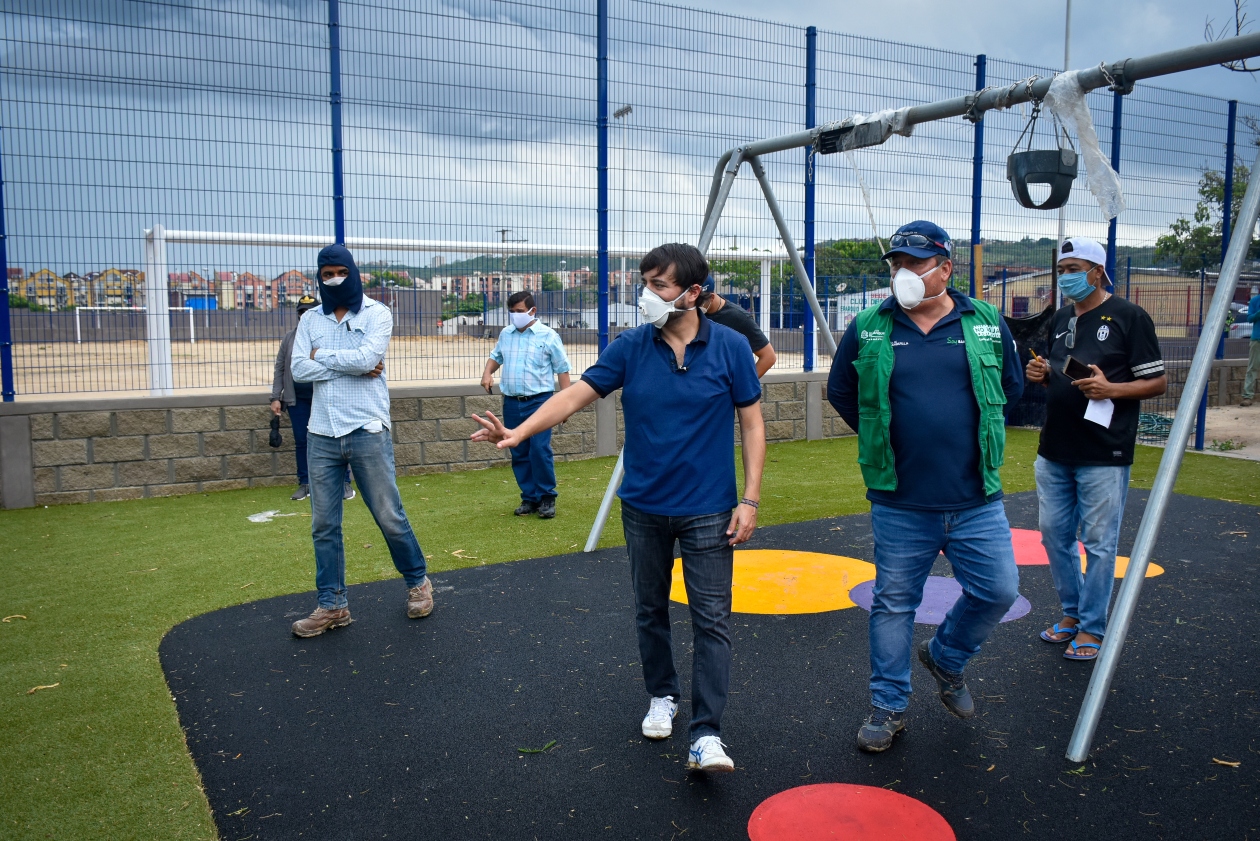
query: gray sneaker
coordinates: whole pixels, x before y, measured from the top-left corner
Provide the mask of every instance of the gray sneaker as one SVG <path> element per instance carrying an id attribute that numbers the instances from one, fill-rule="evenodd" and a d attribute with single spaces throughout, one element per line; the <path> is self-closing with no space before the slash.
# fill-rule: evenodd
<path id="1" fill-rule="evenodd" d="M 408 618 L 414 619 L 426 617 L 432 612 L 434 605 L 432 583 L 427 577 L 422 585 L 409 588 L 406 605 Z"/>
<path id="2" fill-rule="evenodd" d="M 961 673 L 948 672 L 937 665 L 930 653 L 930 640 L 926 640 L 919 646 L 918 653 L 919 659 L 937 681 L 940 699 L 949 712 L 959 718 L 968 719 L 975 715 L 974 701 Z"/>
<path id="3" fill-rule="evenodd" d="M 293 501 L 299 501 L 307 499 L 310 496 L 308 484 L 300 484 L 290 498 Z"/>
<path id="4" fill-rule="evenodd" d="M 891 746 L 895 736 L 905 727 L 902 713 L 895 712 L 872 706 L 872 711 L 857 733 L 856 741 L 858 749 L 873 753 L 885 751 Z"/>

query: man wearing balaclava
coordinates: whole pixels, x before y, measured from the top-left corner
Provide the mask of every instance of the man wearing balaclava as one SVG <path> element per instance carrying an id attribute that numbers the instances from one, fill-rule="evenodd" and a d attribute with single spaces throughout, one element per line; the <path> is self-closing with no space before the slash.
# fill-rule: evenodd
<path id="1" fill-rule="evenodd" d="M 307 448 L 318 607 L 308 618 L 292 623 L 293 634 L 308 638 L 351 623 L 345 579 L 345 552 L 342 528 L 343 501 L 342 484 L 347 466 L 351 467 L 364 500 L 384 536 L 392 558 L 407 587 L 406 610 L 410 618 L 426 617 L 433 609 L 432 586 L 426 574 L 426 561 L 404 510 L 396 483 L 393 445 L 390 430 L 390 402 L 383 362 L 392 333 L 392 314 L 386 305 L 364 295 L 359 271 L 350 252 L 342 245 L 329 245 L 318 253 L 318 275 L 321 305 L 305 313 L 298 324 L 291 360 L 294 381 L 314 383 Z"/>
<path id="2" fill-rule="evenodd" d="M 974 716 L 974 704 L 962 672 L 1018 596 L 1018 577 L 999 475 L 1005 444 L 1005 409 L 1020 399 L 1024 382 L 1014 341 L 996 307 L 951 289 L 953 244 L 946 232 L 932 222 L 916 221 L 900 227 L 883 257 L 890 265 L 892 295 L 858 314 L 846 330 L 831 366 L 827 399 L 858 436 L 858 461 L 870 501 L 876 573 L 869 627 L 872 709 L 857 733 L 857 747 L 870 753 L 887 750 L 902 729 L 911 691 L 911 650 L 915 615 L 936 557 L 944 552 L 963 591 L 932 638 L 918 647 L 917 657 L 936 680 L 941 701 L 950 713 L 962 719 Z"/>
<path id="3" fill-rule="evenodd" d="M 1063 617 L 1039 634 L 1041 641 L 1064 646 L 1065 659 L 1090 662 L 1098 656 L 1106 630 L 1115 573 L 1116 555 L 1138 431 L 1141 400 L 1164 394 L 1168 382 L 1153 319 L 1139 306 L 1109 292 L 1105 250 L 1097 241 L 1071 236 L 1060 245 L 1057 283 L 1068 303 L 1055 314 L 1050 331 L 1048 356 L 1029 359 L 1026 371 L 1028 381 L 1046 386 L 1046 416 L 1034 465 L 1039 508 L 1039 525 Z M 1079 547 L 1083 545 L 1087 561 L 1083 572 Z"/>

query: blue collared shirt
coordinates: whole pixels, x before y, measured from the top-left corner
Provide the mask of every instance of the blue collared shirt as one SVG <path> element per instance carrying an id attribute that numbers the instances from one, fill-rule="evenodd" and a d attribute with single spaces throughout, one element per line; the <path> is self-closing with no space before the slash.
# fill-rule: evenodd
<path id="1" fill-rule="evenodd" d="M 625 474 L 618 496 L 635 508 L 648 513 L 667 516 L 695 516 L 730 511 L 738 502 L 734 461 L 734 410 L 757 403 L 761 397 L 761 387 L 747 339 L 732 329 L 713 323 L 701 313 L 699 332 L 685 350 L 683 366 L 678 367 L 674 352 L 654 325 L 647 324 L 622 332 L 601 354 L 596 364 L 586 369 L 582 377 L 602 398 L 621 387 L 625 423 L 624 462 Z"/>
<path id="2" fill-rule="evenodd" d="M 521 331 L 510 325 L 500 333 L 497 343 L 489 357 L 501 366 L 500 391 L 506 395 L 519 397 L 553 392 L 555 388 L 554 376 L 571 371 L 571 367 L 561 339 L 556 331 L 536 319 L 530 326 Z"/>
<path id="3" fill-rule="evenodd" d="M 1260 295 L 1250 298 L 1247 320 L 1252 323 L 1251 341 L 1260 341 Z"/>
<path id="4" fill-rule="evenodd" d="M 365 296 L 357 314 L 348 312 L 339 323 L 334 314 L 324 314 L 322 307 L 315 307 L 302 315 L 294 341 L 291 364 L 294 381 L 315 383 L 308 432 L 329 437 L 341 437 L 362 427 L 388 429 L 390 425 L 390 399 L 385 375 L 376 378 L 363 376 L 383 360 L 392 334 L 392 314 L 386 305 Z M 311 348 L 318 348 L 312 360 Z"/>
<path id="5" fill-rule="evenodd" d="M 893 313 L 892 342 L 895 362 L 889 386 L 890 438 L 898 483 L 895 492 L 868 490 L 866 499 L 893 507 L 938 511 L 966 510 L 1001 498 L 1000 491 L 986 499 L 980 469 L 979 432 L 980 410 L 976 401 L 962 333 L 961 313 L 975 311 L 970 297 L 950 289 L 955 307 L 925 334 L 891 296 L 880 307 Z M 858 429 L 858 374 L 853 365 L 859 350 L 855 328 L 851 322 L 839 345 L 828 380 L 828 401 L 852 429 Z M 1009 410 L 1020 398 L 1023 390 L 1023 372 L 1012 335 L 1003 318 L 1000 322 L 1003 362 L 1002 383 Z"/>

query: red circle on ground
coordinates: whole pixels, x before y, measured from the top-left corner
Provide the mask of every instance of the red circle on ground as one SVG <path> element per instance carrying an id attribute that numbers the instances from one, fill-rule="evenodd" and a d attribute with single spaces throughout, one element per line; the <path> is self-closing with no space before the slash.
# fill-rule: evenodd
<path id="1" fill-rule="evenodd" d="M 783 791 L 763 801 L 752 814 L 748 826 L 750 841 L 796 841 L 834 838 L 838 841 L 956 841 L 956 836 L 944 818 L 927 805 L 907 796 L 883 788 L 835 783 L 804 786 Z"/>

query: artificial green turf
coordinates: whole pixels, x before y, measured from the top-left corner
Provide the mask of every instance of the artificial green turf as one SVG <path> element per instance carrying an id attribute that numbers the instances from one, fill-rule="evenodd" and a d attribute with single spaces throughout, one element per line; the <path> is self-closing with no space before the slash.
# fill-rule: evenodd
<path id="1" fill-rule="evenodd" d="M 157 646 L 168 629 L 189 617 L 242 602 L 313 589 L 313 565 L 307 504 L 290 503 L 288 487 L 133 501 L 0 512 L 5 585 L 0 590 L 0 616 L 25 615 L 0 624 L 0 838 L 213 839 L 216 832 L 157 660 Z M 550 521 L 511 516 L 519 496 L 508 468 L 400 478 L 403 498 L 434 571 L 575 551 L 583 545 L 613 464 L 612 458 L 558 464 L 560 516 Z M 855 461 L 855 438 L 770 446 L 759 523 L 767 525 L 855 513 L 868 509 Z M 1260 463 L 1188 454 L 1177 491 L 1260 504 Z M 382 540 L 361 501 L 346 507 L 347 581 L 354 583 L 396 575 Z M 1003 476 L 1009 492 L 1032 489 L 1036 433 L 1012 429 Z M 1162 451 L 1139 448 L 1133 484 L 1148 487 Z M 263 524 L 248 523 L 246 515 L 270 509 L 299 514 Z M 601 545 L 621 544 L 620 524 L 615 509 Z M 28 696 L 31 686 L 60 684 Z"/>

